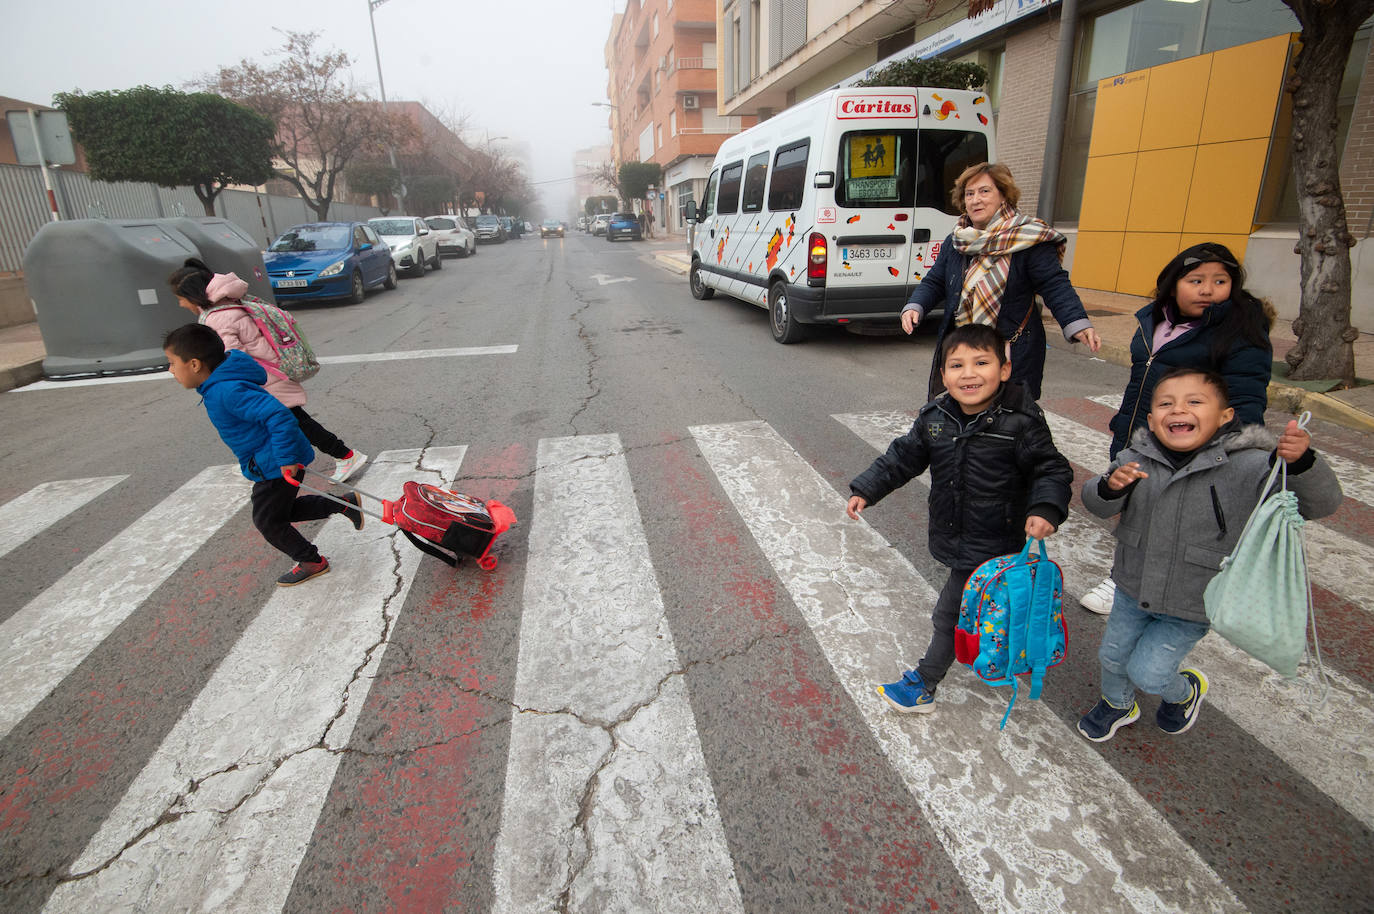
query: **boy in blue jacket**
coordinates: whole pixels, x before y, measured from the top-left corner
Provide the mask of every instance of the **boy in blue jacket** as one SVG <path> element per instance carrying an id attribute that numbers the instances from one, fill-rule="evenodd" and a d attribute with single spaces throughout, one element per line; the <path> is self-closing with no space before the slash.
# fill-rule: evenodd
<path id="1" fill-rule="evenodd" d="M 292 586 L 329 572 L 329 561 L 291 524 L 343 513 L 359 531 L 364 524 L 356 493 L 344 497 L 354 505 L 351 509 L 319 495 L 298 496 L 298 488 L 285 480 L 283 473 L 295 473 L 297 466 L 312 463 L 315 454 L 292 413 L 264 389 L 266 370 L 239 349 L 227 352 L 216 330 L 194 322 L 168 332 L 162 342 L 171 373 L 182 386 L 200 392 L 209 417 L 222 438 L 238 459 L 243 475 L 254 482 L 251 495 L 253 523 L 267 542 L 296 561 L 292 569 L 277 579 L 278 586 Z"/>

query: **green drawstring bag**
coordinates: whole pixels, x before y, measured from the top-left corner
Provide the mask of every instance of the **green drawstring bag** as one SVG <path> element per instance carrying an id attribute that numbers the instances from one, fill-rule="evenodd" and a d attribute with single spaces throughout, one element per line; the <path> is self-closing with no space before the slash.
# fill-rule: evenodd
<path id="1" fill-rule="evenodd" d="M 1307 647 L 1306 632 L 1310 621 L 1314 647 L 1317 643 L 1303 539 L 1304 518 L 1300 516 L 1297 495 L 1286 488 L 1286 462 L 1277 456 L 1257 506 L 1251 514 L 1231 554 L 1221 562 L 1221 570 L 1205 588 L 1204 606 L 1214 632 L 1289 679 L 1296 676 Z M 1298 424 L 1300 428 L 1306 425 L 1307 413 Z M 1317 647 L 1317 664 L 1320 677 L 1320 655 Z M 1280 487 L 1270 494 L 1277 479 Z"/>

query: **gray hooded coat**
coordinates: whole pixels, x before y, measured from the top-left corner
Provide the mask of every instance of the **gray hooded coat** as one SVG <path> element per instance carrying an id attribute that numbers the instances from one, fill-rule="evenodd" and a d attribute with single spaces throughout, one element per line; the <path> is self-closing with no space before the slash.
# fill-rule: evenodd
<path id="1" fill-rule="evenodd" d="M 1223 429 L 1176 470 L 1150 429 L 1140 428 L 1102 476 L 1089 479 L 1081 491 L 1084 507 L 1101 518 L 1121 513 L 1111 578 L 1124 593 L 1136 599 L 1143 610 L 1206 623 L 1202 592 L 1235 545 L 1251 512 L 1258 503 L 1269 474 L 1275 439 L 1259 425 Z M 1330 466 L 1314 453 L 1315 461 L 1303 472 L 1288 472 L 1288 488 L 1298 495 L 1300 515 L 1311 520 L 1332 514 L 1341 504 L 1342 490 Z M 1105 498 L 1099 487 L 1119 465 L 1135 460 L 1149 477 L 1137 481 L 1123 497 Z"/>

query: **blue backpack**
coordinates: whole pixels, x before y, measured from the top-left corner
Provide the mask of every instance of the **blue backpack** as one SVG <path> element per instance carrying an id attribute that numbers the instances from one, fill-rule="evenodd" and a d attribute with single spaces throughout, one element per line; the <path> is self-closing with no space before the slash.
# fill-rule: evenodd
<path id="1" fill-rule="evenodd" d="M 1039 556 L 1031 554 L 1032 539 L 1028 539 L 1020 554 L 998 556 L 978 566 L 965 586 L 955 637 L 956 660 L 972 666 L 977 675 L 991 686 L 1012 685 L 1012 696 L 1000 725 L 1004 728 L 1018 694 L 1016 675 L 1031 675 L 1031 699 L 1039 699 L 1045 671 L 1065 660 L 1068 634 L 1062 611 L 1062 575 L 1058 565 L 1048 559 L 1043 539 L 1039 541 Z"/>

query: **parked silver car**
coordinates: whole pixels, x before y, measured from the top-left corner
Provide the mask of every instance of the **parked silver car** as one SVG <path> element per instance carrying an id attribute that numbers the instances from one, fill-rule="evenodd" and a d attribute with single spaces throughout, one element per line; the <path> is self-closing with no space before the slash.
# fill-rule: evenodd
<path id="1" fill-rule="evenodd" d="M 442 261 L 438 252 L 437 237 L 422 219 L 417 217 L 404 216 L 400 217 L 374 217 L 367 221 L 391 250 L 397 269 L 407 271 L 407 276 L 420 277 L 424 276 L 426 264 L 436 270 L 442 269 Z"/>
<path id="2" fill-rule="evenodd" d="M 426 216 L 424 220 L 437 239 L 437 244 L 440 254 L 451 253 L 464 258 L 477 252 L 476 234 L 468 227 L 462 217 L 453 215 Z"/>

